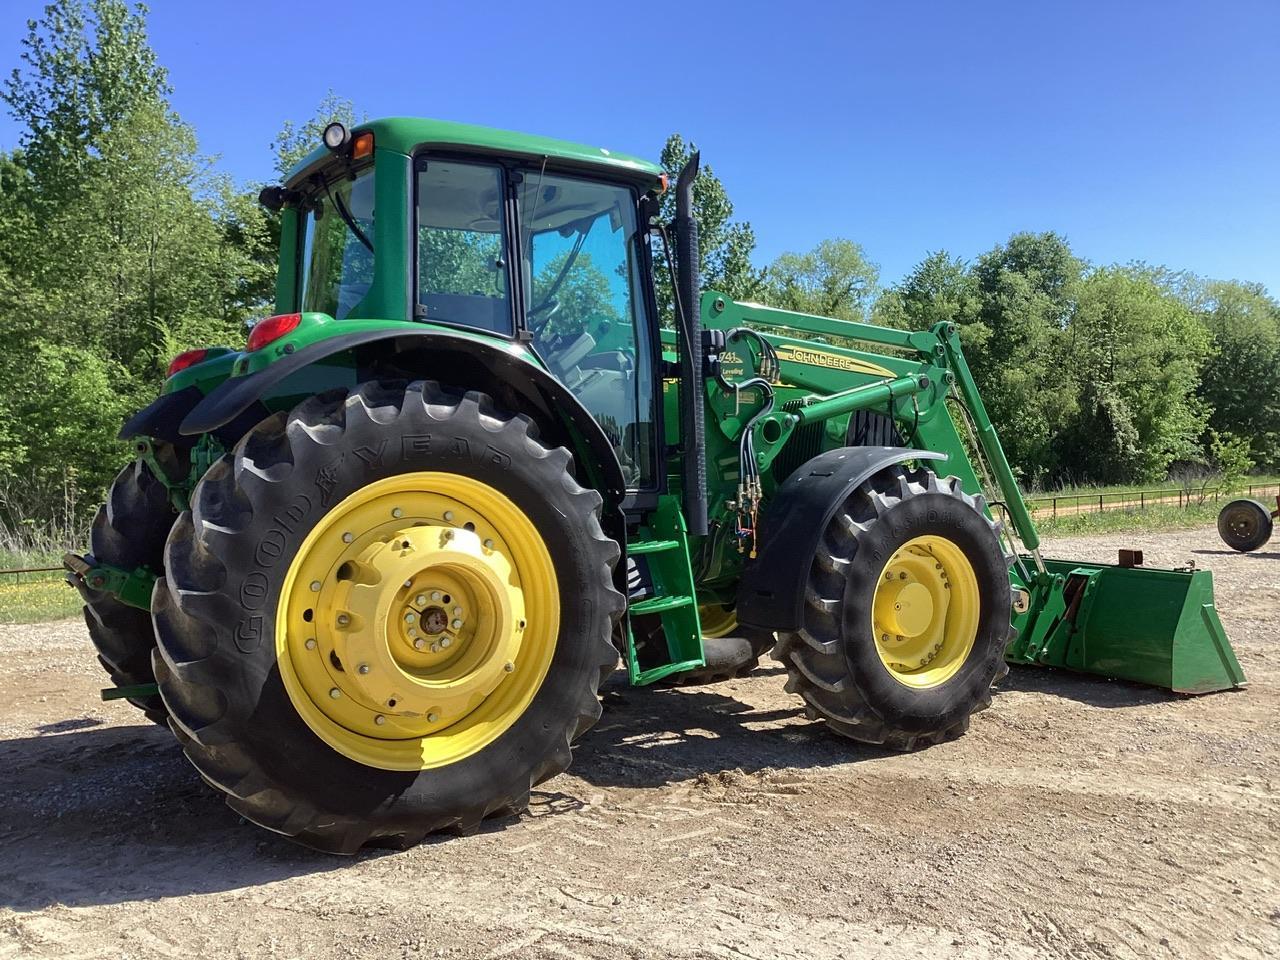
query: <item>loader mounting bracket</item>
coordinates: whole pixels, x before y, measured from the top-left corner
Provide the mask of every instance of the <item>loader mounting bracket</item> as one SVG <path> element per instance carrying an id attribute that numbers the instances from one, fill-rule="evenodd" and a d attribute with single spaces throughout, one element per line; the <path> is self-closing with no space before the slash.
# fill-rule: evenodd
<path id="1" fill-rule="evenodd" d="M 152 590 L 158 577 L 145 566 L 127 570 L 97 561 L 92 557 L 68 553 L 63 556 L 63 566 L 67 570 L 66 581 L 73 586 L 83 586 L 91 590 L 109 593 L 115 596 L 123 603 L 146 611 L 150 611 Z"/>

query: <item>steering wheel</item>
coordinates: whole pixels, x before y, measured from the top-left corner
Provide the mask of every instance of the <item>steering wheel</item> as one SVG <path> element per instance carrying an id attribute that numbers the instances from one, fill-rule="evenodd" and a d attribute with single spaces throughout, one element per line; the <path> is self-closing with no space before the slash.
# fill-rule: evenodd
<path id="1" fill-rule="evenodd" d="M 559 299 L 551 298 L 530 308 L 527 314 L 527 321 L 530 321 L 530 326 L 534 335 L 539 337 L 550 321 L 562 308 Z M 534 328 L 531 321 L 536 317 L 545 314 L 541 322 Z"/>

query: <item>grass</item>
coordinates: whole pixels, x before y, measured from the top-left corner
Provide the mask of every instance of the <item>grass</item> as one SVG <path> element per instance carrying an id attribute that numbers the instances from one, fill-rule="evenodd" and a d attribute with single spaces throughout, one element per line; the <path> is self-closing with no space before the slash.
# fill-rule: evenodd
<path id="1" fill-rule="evenodd" d="M 81 601 L 78 592 L 63 581 L 61 572 L 0 575 L 0 624 L 28 623 L 62 619 L 79 615 Z M 0 550 L 0 569 L 54 566 L 60 564 L 60 554 L 52 551 L 32 550 Z"/>
<path id="2" fill-rule="evenodd" d="M 1034 517 L 1036 526 L 1042 536 L 1063 536 L 1198 528 L 1214 524 L 1221 504 L 1210 502 L 1183 508 L 1163 505 L 1148 506 L 1145 510 L 1133 509 L 1113 509 L 1102 512 L 1088 512 L 1054 517 Z"/>

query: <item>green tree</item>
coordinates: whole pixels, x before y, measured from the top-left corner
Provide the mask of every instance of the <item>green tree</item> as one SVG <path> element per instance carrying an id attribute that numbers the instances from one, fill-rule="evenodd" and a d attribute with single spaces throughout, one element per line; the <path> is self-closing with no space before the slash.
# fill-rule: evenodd
<path id="1" fill-rule="evenodd" d="M 1211 340 L 1211 349 L 1201 371 L 1198 394 L 1209 411 L 1208 424 L 1218 433 L 1249 441 L 1251 458 L 1269 470 L 1280 469 L 1280 305 L 1261 284 L 1213 281 L 1200 285 L 1196 295 L 1200 319 Z"/>
<path id="2" fill-rule="evenodd" d="M 1011 462 L 1028 483 L 1038 483 L 1060 471 L 1052 450 L 1052 439 L 1075 414 L 1077 399 L 1062 371 L 1067 360 L 1064 343 L 1084 265 L 1071 251 L 1065 239 L 1053 233 L 1019 233 L 979 258 L 972 270 L 977 309 L 969 316 L 958 316 L 965 352 L 993 421 L 1001 426 L 1003 444 Z"/>
<path id="3" fill-rule="evenodd" d="M 1061 372 L 1078 398 L 1074 416 L 1054 441 L 1061 478 L 1103 483 L 1155 482 L 1164 479 L 1172 461 L 1200 459 L 1200 440 L 1205 428 L 1205 409 L 1195 394 L 1199 368 L 1209 348 L 1208 337 L 1187 305 L 1159 284 L 1157 275 L 1145 267 L 1110 267 L 1093 270 L 1077 288 L 1077 301 L 1066 332 L 1066 363 Z"/>
<path id="4" fill-rule="evenodd" d="M 874 301 L 880 269 L 867 259 L 861 246 L 849 239 L 827 239 L 806 253 L 785 252 L 775 259 L 765 272 L 766 295 L 771 305 L 787 310 L 861 322 L 867 319 Z"/>
<path id="5" fill-rule="evenodd" d="M 0 222 L 7 240 L 0 250 L 0 280 L 14 296 L 0 299 L 0 334 L 5 345 L 6 374 L 0 384 L 0 406 L 21 421 L 0 432 L 0 463 L 20 476 L 38 475 L 50 464 L 76 470 L 84 482 L 102 483 L 119 456 L 111 456 L 121 408 L 140 405 L 151 397 L 171 354 L 196 344 L 243 343 L 243 321 L 251 309 L 260 272 L 249 239 L 257 212 L 198 154 L 194 131 L 170 110 L 168 81 L 147 40 L 144 8 L 116 0 L 55 0 L 28 27 L 20 65 L 0 88 L 0 96 L 21 128 L 18 149 L 0 163 Z M 26 369 L 43 370 L 50 378 L 36 395 L 47 401 L 49 386 L 57 384 L 59 409 L 76 443 L 55 442 L 30 411 Z M 69 411 L 70 397 L 93 398 L 92 410 L 108 417 Z M 42 444 L 58 454 L 43 461 Z"/>

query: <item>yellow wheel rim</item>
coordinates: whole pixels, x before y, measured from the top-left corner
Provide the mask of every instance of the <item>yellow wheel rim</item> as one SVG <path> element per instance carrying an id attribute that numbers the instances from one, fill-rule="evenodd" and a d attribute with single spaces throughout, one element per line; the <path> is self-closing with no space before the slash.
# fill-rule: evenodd
<path id="1" fill-rule="evenodd" d="M 737 629 L 738 623 L 734 607 L 720 604 L 702 604 L 698 609 L 700 622 L 703 636 L 709 638 L 717 638 L 729 636 Z"/>
<path id="2" fill-rule="evenodd" d="M 528 707 L 549 670 L 559 630 L 559 593 L 554 568 L 544 541 L 527 516 L 506 496 L 482 482 L 452 473 L 413 472 L 381 480 L 356 491 L 334 507 L 307 536 L 288 570 L 277 609 L 276 650 L 282 681 L 295 708 L 313 732 L 341 754 L 366 765 L 389 770 L 418 770 L 446 765 L 475 754 L 507 730 Z"/>
<path id="3" fill-rule="evenodd" d="M 933 688 L 949 680 L 967 660 L 975 645 L 980 609 L 980 598 L 976 573 L 961 548 L 943 536 L 926 535 L 910 539 L 893 554 L 879 577 L 874 596 L 871 624 L 879 657 L 896 681 L 915 688 Z"/>

